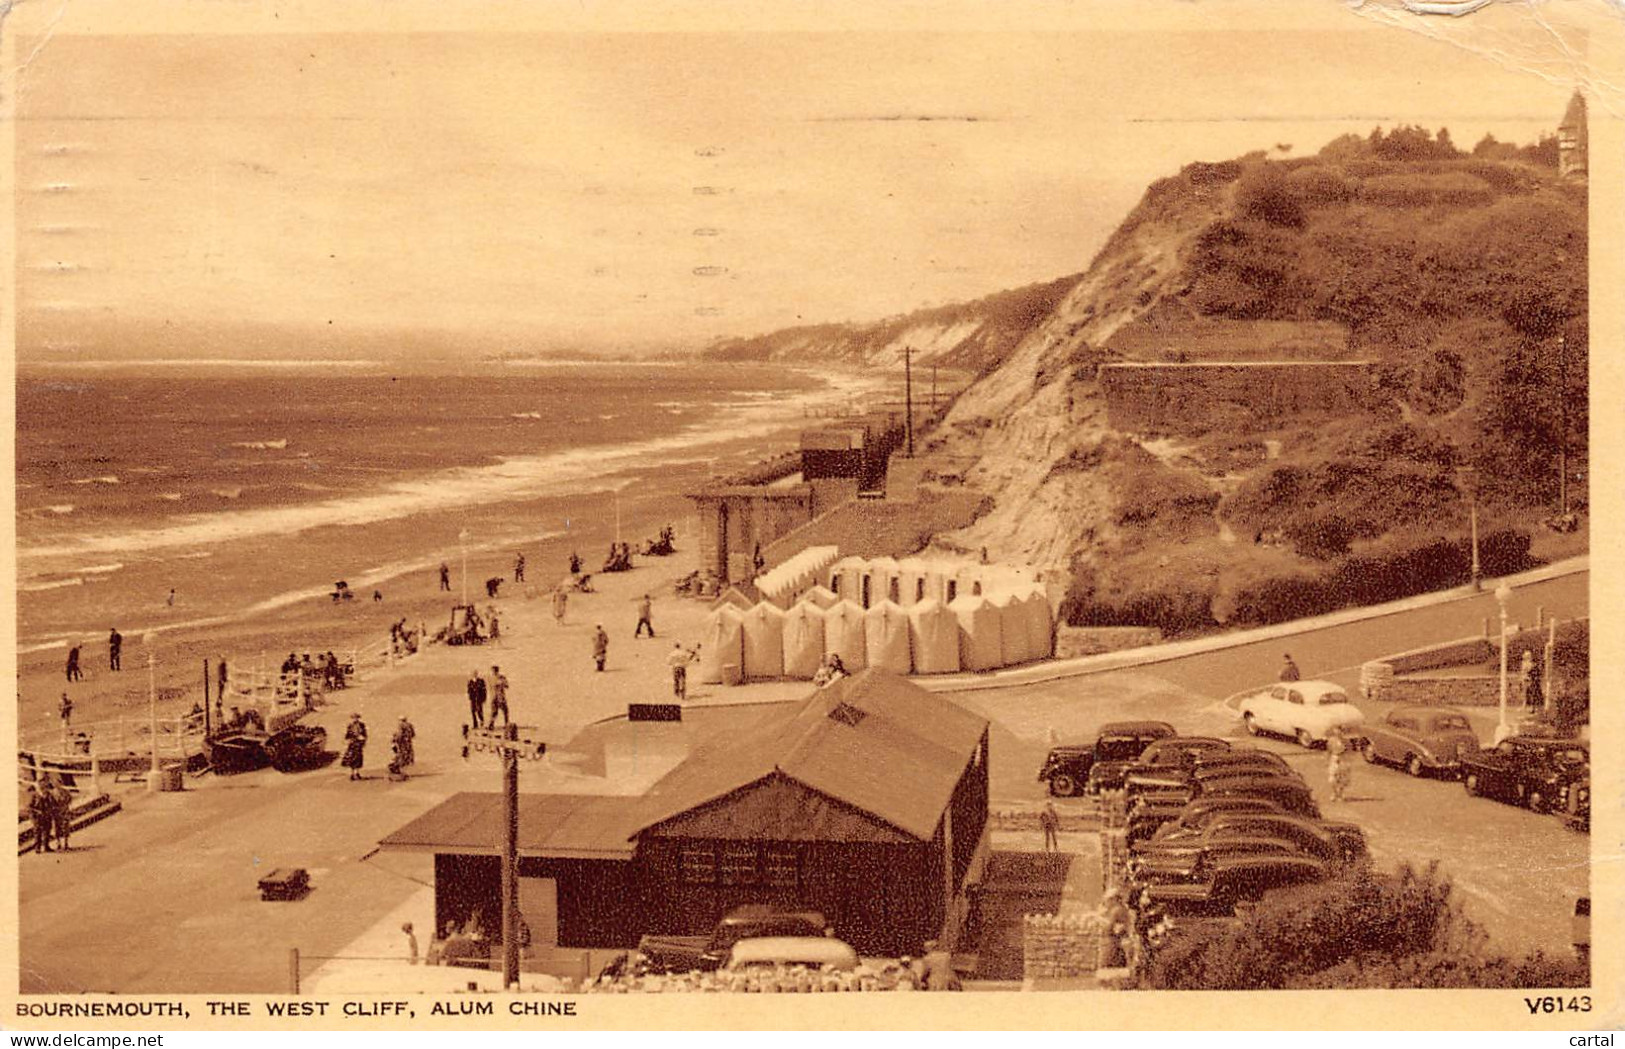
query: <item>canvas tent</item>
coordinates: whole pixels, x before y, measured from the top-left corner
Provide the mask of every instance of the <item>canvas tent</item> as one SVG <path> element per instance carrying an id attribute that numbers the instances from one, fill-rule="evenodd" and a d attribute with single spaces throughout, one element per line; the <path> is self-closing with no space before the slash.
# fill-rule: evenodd
<path id="1" fill-rule="evenodd" d="M 736 674 L 743 671 L 743 615 L 737 607 L 722 602 L 712 613 L 708 620 L 698 669 L 700 682 L 715 683 L 724 681 L 724 667 L 733 667 Z"/>
<path id="2" fill-rule="evenodd" d="M 882 601 L 873 605 L 864 615 L 867 659 L 869 667 L 887 670 L 900 674 L 908 674 L 912 667 L 909 639 L 909 618 L 901 607 L 889 601 Z"/>
<path id="3" fill-rule="evenodd" d="M 823 608 L 806 600 L 797 603 L 783 618 L 783 653 L 784 675 L 795 678 L 810 678 L 815 675 L 824 657 L 826 618 Z"/>
<path id="4" fill-rule="evenodd" d="M 861 558 L 847 557 L 838 561 L 828 569 L 827 576 L 830 582 L 829 589 L 837 594 L 842 599 L 856 603 L 861 600 L 861 584 L 865 571 L 865 563 Z"/>
<path id="5" fill-rule="evenodd" d="M 975 671 L 993 669 L 1003 665 L 1000 611 L 984 597 L 963 593 L 947 607 L 956 618 L 958 628 L 959 658 L 962 669 Z"/>
<path id="6" fill-rule="evenodd" d="M 928 597 L 907 609 L 914 672 L 920 674 L 956 673 L 960 669 L 958 627 L 956 617 L 943 605 L 932 598 Z"/>
<path id="7" fill-rule="evenodd" d="M 1046 659 L 1052 657 L 1054 636 L 1052 615 L 1046 588 L 1035 584 L 1027 588 L 1021 599 L 1029 659 Z"/>
<path id="8" fill-rule="evenodd" d="M 1015 592 L 1005 590 L 989 596 L 989 602 L 997 612 L 1000 623 L 1000 639 L 1001 665 L 1012 665 L 1025 662 L 1030 658 L 1025 609 Z"/>
<path id="9" fill-rule="evenodd" d="M 865 633 L 864 612 L 853 602 L 843 600 L 825 611 L 825 655 L 839 656 L 847 672 L 854 672 L 867 666 L 867 645 Z"/>
<path id="10" fill-rule="evenodd" d="M 748 678 L 775 678 L 784 676 L 783 642 L 785 613 L 774 605 L 764 602 L 758 604 L 743 615 L 744 676 Z"/>
<path id="11" fill-rule="evenodd" d="M 802 597 L 801 602 L 810 603 L 821 609 L 828 609 L 840 600 L 839 596 L 831 590 L 821 585 L 813 585 Z"/>
<path id="12" fill-rule="evenodd" d="M 899 573 L 898 563 L 890 557 L 872 559 L 867 564 L 865 574 L 869 581 L 869 595 L 867 607 L 871 608 L 883 602 L 897 600 L 892 591 L 898 581 Z"/>

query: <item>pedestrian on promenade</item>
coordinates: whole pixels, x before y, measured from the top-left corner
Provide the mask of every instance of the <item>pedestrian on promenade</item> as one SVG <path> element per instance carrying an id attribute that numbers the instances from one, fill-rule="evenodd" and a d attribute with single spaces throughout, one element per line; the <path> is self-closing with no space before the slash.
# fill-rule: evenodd
<path id="1" fill-rule="evenodd" d="M 69 649 L 65 670 L 66 680 L 71 683 L 83 679 L 80 664 L 80 646 L 76 645 Z"/>
<path id="2" fill-rule="evenodd" d="M 448 593 L 451 589 L 449 578 L 449 567 L 443 561 L 439 567 L 439 590 Z"/>
<path id="3" fill-rule="evenodd" d="M 122 637 L 114 627 L 110 630 L 109 643 L 109 655 L 110 669 L 114 671 L 121 671 L 121 661 Z"/>
<path id="4" fill-rule="evenodd" d="M 568 601 L 568 595 L 565 589 L 561 586 L 554 590 L 552 602 L 553 615 L 558 626 L 564 626 Z"/>
<path id="5" fill-rule="evenodd" d="M 686 701 L 686 678 L 687 664 L 695 660 L 699 648 L 698 644 L 693 650 L 684 649 L 680 642 L 674 642 L 672 650 L 668 657 L 668 662 L 672 671 L 674 699 L 679 702 Z"/>
<path id="6" fill-rule="evenodd" d="M 1280 682 L 1295 682 L 1301 680 L 1301 673 L 1297 665 L 1289 654 L 1283 654 L 1283 665 L 1279 677 Z"/>
<path id="7" fill-rule="evenodd" d="M 71 718 L 74 706 L 68 693 L 63 691 L 59 705 L 59 714 L 64 734 L 68 732 L 71 726 Z"/>
<path id="8" fill-rule="evenodd" d="M 578 553 L 573 551 L 569 558 L 569 574 L 573 576 L 578 576 L 581 572 L 581 567 L 582 563 Z"/>
<path id="9" fill-rule="evenodd" d="M 345 733 L 346 747 L 341 761 L 342 765 L 350 770 L 350 780 L 354 781 L 362 779 L 361 770 L 364 764 L 364 750 L 367 739 L 367 729 L 359 712 L 352 714 Z"/>
<path id="10" fill-rule="evenodd" d="M 51 839 L 53 824 L 50 799 L 43 784 L 36 782 L 31 788 L 27 810 L 31 819 L 34 835 L 34 852 L 52 852 Z"/>
<path id="11" fill-rule="evenodd" d="M 525 555 L 521 552 L 516 555 L 514 566 L 514 583 L 520 583 L 524 582 L 524 574 L 526 562 Z"/>
<path id="12" fill-rule="evenodd" d="M 1531 652 L 1526 650 L 1523 655 L 1521 665 L 1521 673 L 1524 684 L 1524 695 L 1526 708 L 1539 708 L 1544 706 L 1544 695 L 1542 685 L 1542 671 L 1540 663 L 1536 660 Z"/>
<path id="13" fill-rule="evenodd" d="M 508 707 L 507 695 L 509 683 L 507 678 L 500 671 L 499 666 L 493 664 L 490 688 L 491 694 L 491 706 L 489 722 L 491 727 L 495 727 L 495 720 L 500 712 L 505 724 L 511 724 L 511 718 Z"/>
<path id="14" fill-rule="evenodd" d="M 1326 743 L 1328 755 L 1328 778 L 1332 801 L 1343 802 L 1352 776 L 1352 767 L 1349 757 L 1349 748 L 1341 729 L 1333 728 L 1327 735 Z"/>
<path id="15" fill-rule="evenodd" d="M 176 592 L 174 588 L 170 588 L 166 600 L 166 605 L 169 607 L 173 607 L 175 602 Z"/>
<path id="16" fill-rule="evenodd" d="M 399 718 L 394 740 L 398 759 L 403 769 L 415 763 L 415 728 L 407 715 L 401 714 Z"/>
<path id="17" fill-rule="evenodd" d="M 604 672 L 606 662 L 609 639 L 601 624 L 596 626 L 593 642 L 593 653 L 597 672 Z"/>
<path id="18" fill-rule="evenodd" d="M 487 698 L 487 685 L 477 669 L 472 673 L 467 685 L 467 695 L 469 703 L 471 724 L 474 728 L 485 728 L 485 706 Z"/>
<path id="19" fill-rule="evenodd" d="M 409 965 L 417 965 L 419 960 L 418 955 L 418 944 L 414 929 L 413 922 L 404 922 L 400 929 L 407 938 L 408 960 Z"/>
<path id="20" fill-rule="evenodd" d="M 50 803 L 52 830 L 58 851 L 65 852 L 69 851 L 69 837 L 71 832 L 73 797 L 71 792 L 59 781 L 47 789 Z"/>
<path id="21" fill-rule="evenodd" d="M 654 638 L 655 634 L 652 624 L 652 601 L 649 594 L 645 593 L 638 601 L 638 612 L 639 616 L 634 634 L 635 639 L 641 637 L 642 631 L 647 628 L 650 638 Z"/>
<path id="22" fill-rule="evenodd" d="M 227 691 L 228 683 L 228 669 L 225 657 L 219 657 L 217 668 L 217 687 L 215 699 L 215 711 L 217 719 L 221 711 L 224 697 Z"/>
<path id="23" fill-rule="evenodd" d="M 1047 801 L 1044 809 L 1040 814 L 1039 820 L 1044 836 L 1044 852 L 1058 851 L 1058 832 L 1060 823 L 1058 813 L 1053 803 Z"/>

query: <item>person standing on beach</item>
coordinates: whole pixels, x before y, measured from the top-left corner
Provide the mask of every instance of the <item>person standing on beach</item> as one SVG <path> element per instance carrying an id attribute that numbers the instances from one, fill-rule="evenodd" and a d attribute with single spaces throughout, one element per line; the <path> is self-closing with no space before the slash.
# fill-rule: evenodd
<path id="1" fill-rule="evenodd" d="M 553 615 L 558 626 L 564 626 L 568 601 L 568 592 L 561 586 L 555 589 L 553 596 Z"/>
<path id="2" fill-rule="evenodd" d="M 80 666 L 80 646 L 75 645 L 71 647 L 67 657 L 65 672 L 67 681 L 71 683 L 82 679 L 82 674 Z"/>
<path id="3" fill-rule="evenodd" d="M 516 555 L 514 566 L 514 583 L 520 583 L 524 582 L 524 573 L 526 561 L 524 554 L 521 552 Z"/>
<path id="4" fill-rule="evenodd" d="M 638 619 L 634 635 L 635 639 L 641 637 L 642 631 L 647 628 L 651 640 L 656 636 L 652 624 L 652 602 L 650 594 L 646 593 L 638 600 Z"/>
<path id="5" fill-rule="evenodd" d="M 475 728 L 485 728 L 485 705 L 487 697 L 487 688 L 485 680 L 481 677 L 479 671 L 475 670 L 472 674 L 467 684 L 467 696 L 469 701 L 471 725 Z"/>
<path id="6" fill-rule="evenodd" d="M 449 578 L 449 568 L 447 564 L 443 562 L 439 567 L 439 587 L 440 591 L 450 592 L 451 588 Z"/>
<path id="7" fill-rule="evenodd" d="M 580 574 L 582 562 L 577 552 L 572 551 L 569 560 L 569 571 L 570 575 L 575 576 Z"/>
<path id="8" fill-rule="evenodd" d="M 606 663 L 609 639 L 601 624 L 596 626 L 593 641 L 593 653 L 597 672 L 604 672 Z"/>
<path id="9" fill-rule="evenodd" d="M 674 642 L 673 648 L 667 659 L 672 671 L 674 699 L 679 702 L 686 701 L 686 678 L 687 664 L 695 659 L 698 647 L 694 650 L 685 650 L 679 642 Z"/>
<path id="10" fill-rule="evenodd" d="M 122 637 L 114 627 L 110 630 L 109 643 L 109 654 L 110 670 L 115 671 L 121 670 L 121 659 Z"/>
<path id="11" fill-rule="evenodd" d="M 217 678 L 217 688 L 215 700 L 215 716 L 218 721 L 223 705 L 223 699 L 227 691 L 228 679 L 227 661 L 223 656 L 218 659 Z"/>
<path id="12" fill-rule="evenodd" d="M 65 852 L 70 851 L 69 838 L 71 832 L 73 796 L 63 783 L 59 782 L 47 789 L 50 800 L 52 831 L 58 851 Z"/>
<path id="13" fill-rule="evenodd" d="M 34 837 L 33 852 L 52 852 L 51 839 L 53 824 L 51 809 L 51 802 L 46 792 L 47 788 L 38 782 L 32 786 L 27 809 L 32 822 Z"/>
<path id="14" fill-rule="evenodd" d="M 493 665 L 490 687 L 491 703 L 489 726 L 494 728 L 496 718 L 500 712 L 505 724 L 511 724 L 511 718 L 508 707 L 507 696 L 509 681 L 500 671 L 500 666 Z"/>
<path id="15" fill-rule="evenodd" d="M 1280 682 L 1295 682 L 1301 680 L 1301 673 L 1297 665 L 1289 654 L 1283 654 L 1283 665 L 1279 677 Z"/>
<path id="16" fill-rule="evenodd" d="M 346 746 L 342 759 L 341 764 L 350 770 L 350 781 L 362 780 L 361 770 L 364 763 L 364 750 L 367 739 L 367 730 L 359 712 L 352 714 L 345 733 Z"/>
<path id="17" fill-rule="evenodd" d="M 176 592 L 174 588 L 170 588 L 166 600 L 166 605 L 169 607 L 173 607 L 175 603 Z"/>

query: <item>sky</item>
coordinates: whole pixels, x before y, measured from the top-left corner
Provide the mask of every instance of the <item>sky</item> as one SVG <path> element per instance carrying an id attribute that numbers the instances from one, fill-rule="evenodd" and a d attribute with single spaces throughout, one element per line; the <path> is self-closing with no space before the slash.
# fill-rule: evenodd
<path id="1" fill-rule="evenodd" d="M 1466 147 L 1487 132 L 1522 142 L 1556 126 L 1574 84 L 1560 75 L 1531 75 L 1424 37 L 1352 24 L 1345 32 L 1123 33 L 353 33 L 322 35 L 58 36 L 36 53 L 19 83 L 16 135 L 19 355 L 23 360 L 133 353 L 134 343 L 173 338 L 163 352 L 231 357 L 254 330 L 290 333 L 313 354 L 465 342 L 489 353 L 568 348 L 683 348 L 800 323 L 872 319 L 1079 272 L 1152 181 L 1188 163 L 1288 145 L 1300 155 L 1345 132 L 1404 122 L 1446 127 Z"/>

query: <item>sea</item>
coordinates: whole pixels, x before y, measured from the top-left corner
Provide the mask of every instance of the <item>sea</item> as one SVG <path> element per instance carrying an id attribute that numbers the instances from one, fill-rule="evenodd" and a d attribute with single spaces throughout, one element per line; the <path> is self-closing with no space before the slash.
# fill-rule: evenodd
<path id="1" fill-rule="evenodd" d="M 330 594 L 339 579 L 364 600 L 410 576 L 415 586 L 447 561 L 458 571 L 463 557 L 503 563 L 527 544 L 570 535 L 589 515 L 600 531 L 627 501 L 738 468 L 770 451 L 787 450 L 803 417 L 854 402 L 870 381 L 789 368 L 700 362 L 533 362 L 407 367 L 376 361 L 145 361 L 20 367 L 17 381 L 16 526 L 19 656 L 104 638 L 113 625 L 129 637 L 148 630 L 248 621 Z M 582 551 L 590 564 L 603 551 Z"/>

